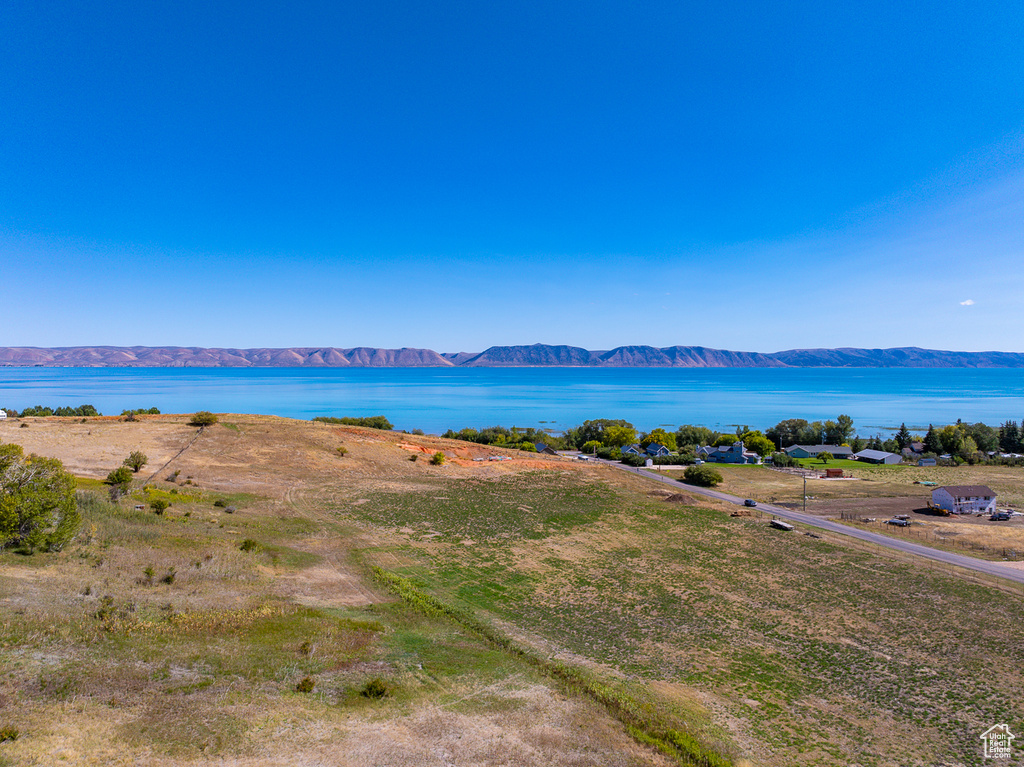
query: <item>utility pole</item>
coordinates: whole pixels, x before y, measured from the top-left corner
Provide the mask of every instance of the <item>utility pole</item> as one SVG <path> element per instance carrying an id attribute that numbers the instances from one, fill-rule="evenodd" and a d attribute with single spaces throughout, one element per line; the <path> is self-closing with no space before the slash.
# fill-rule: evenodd
<path id="1" fill-rule="evenodd" d="M 806 513 L 806 502 L 807 498 L 806 493 L 806 487 L 807 477 L 805 473 L 803 476 L 803 512 Z"/>

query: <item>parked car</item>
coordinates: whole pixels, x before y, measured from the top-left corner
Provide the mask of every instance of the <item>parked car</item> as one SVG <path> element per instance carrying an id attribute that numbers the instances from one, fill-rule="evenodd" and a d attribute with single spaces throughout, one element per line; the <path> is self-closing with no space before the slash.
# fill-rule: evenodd
<path id="1" fill-rule="evenodd" d="M 750 499 L 745 499 L 743 503 L 744 503 L 744 506 L 749 507 L 756 507 L 758 503 L 754 500 Z"/>
<path id="2" fill-rule="evenodd" d="M 886 524 L 897 526 L 908 526 L 912 523 L 906 519 L 895 518 L 886 521 Z"/>
<path id="3" fill-rule="evenodd" d="M 1011 518 L 1009 514 L 1005 512 L 996 512 L 990 515 L 990 521 L 1009 521 Z"/>

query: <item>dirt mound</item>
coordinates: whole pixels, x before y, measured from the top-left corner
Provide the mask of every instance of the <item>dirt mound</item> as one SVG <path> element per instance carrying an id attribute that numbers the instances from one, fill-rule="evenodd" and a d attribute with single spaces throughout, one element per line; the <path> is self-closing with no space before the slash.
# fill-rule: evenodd
<path id="1" fill-rule="evenodd" d="M 670 503 L 674 503 L 690 505 L 694 505 L 696 502 L 692 496 L 681 493 L 672 493 L 664 497 L 664 501 Z"/>

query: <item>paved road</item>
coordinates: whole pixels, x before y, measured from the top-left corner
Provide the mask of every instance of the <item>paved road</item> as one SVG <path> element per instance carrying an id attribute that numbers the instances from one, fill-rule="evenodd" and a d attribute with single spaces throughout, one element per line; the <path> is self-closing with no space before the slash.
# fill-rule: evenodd
<path id="1" fill-rule="evenodd" d="M 757 509 L 784 519 L 855 538 L 897 551 L 984 573 L 1024 584 L 1024 571 L 1006 566 L 1001 563 L 988 561 L 944 551 L 919 544 L 840 524 L 830 520 L 759 502 Z M 601 461 L 606 464 L 670 486 L 675 490 L 698 494 L 737 505 L 743 505 L 743 499 L 716 490 L 681 484 L 676 480 L 640 469 L 631 468 L 617 462 Z"/>

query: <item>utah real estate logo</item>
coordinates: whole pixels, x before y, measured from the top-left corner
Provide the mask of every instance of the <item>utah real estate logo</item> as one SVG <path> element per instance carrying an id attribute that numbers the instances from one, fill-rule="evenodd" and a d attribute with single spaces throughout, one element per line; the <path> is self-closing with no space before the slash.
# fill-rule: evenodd
<path id="1" fill-rule="evenodd" d="M 984 754 L 984 759 L 1009 759 L 1011 755 L 1012 741 L 1015 737 L 1010 731 L 1007 724 L 998 724 L 991 727 L 979 736 L 983 742 Z"/>

